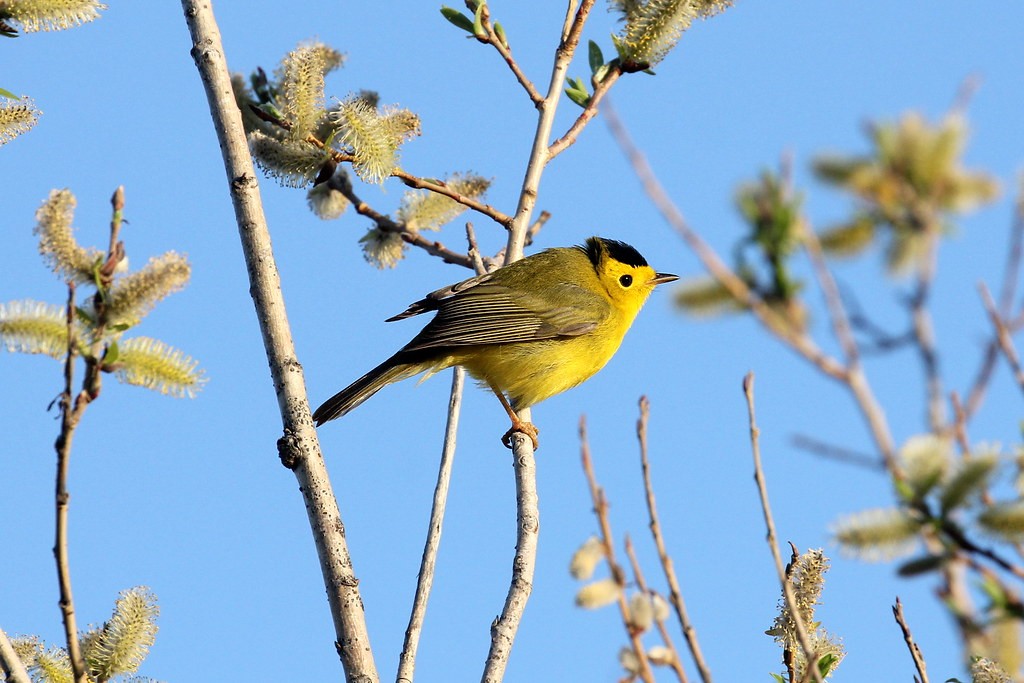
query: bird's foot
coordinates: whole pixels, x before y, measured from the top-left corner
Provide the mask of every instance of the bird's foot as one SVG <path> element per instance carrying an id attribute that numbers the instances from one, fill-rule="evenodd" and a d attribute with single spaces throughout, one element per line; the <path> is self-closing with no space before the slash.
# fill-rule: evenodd
<path id="1" fill-rule="evenodd" d="M 539 442 L 537 437 L 539 433 L 539 429 L 531 423 L 522 421 L 517 419 L 513 421 L 511 428 L 503 435 L 502 442 L 507 448 L 512 449 L 512 435 L 517 432 L 524 434 L 530 438 L 532 442 L 534 451 L 539 448 Z"/>

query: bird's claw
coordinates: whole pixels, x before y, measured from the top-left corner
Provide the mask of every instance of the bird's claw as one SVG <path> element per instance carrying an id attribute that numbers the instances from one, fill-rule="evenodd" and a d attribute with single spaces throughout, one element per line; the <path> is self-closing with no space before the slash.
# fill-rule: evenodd
<path id="1" fill-rule="evenodd" d="M 539 448 L 539 443 L 538 438 L 539 430 L 536 426 L 529 422 L 515 421 L 512 426 L 502 437 L 502 442 L 507 448 L 512 449 L 512 435 L 516 433 L 521 433 L 531 438 L 532 443 L 535 451 Z"/>

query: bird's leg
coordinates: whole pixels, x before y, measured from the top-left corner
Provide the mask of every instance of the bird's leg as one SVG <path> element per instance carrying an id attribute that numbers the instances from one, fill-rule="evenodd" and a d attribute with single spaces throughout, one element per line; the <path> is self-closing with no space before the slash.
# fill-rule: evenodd
<path id="1" fill-rule="evenodd" d="M 529 422 L 522 421 L 516 413 L 502 392 L 492 384 L 488 384 L 498 398 L 504 408 L 510 419 L 512 424 L 510 429 L 503 435 L 502 442 L 507 448 L 512 449 L 511 438 L 512 434 L 516 432 L 522 433 L 530 437 L 532 441 L 534 450 L 539 449 L 539 443 L 537 438 L 539 431 L 537 427 Z"/>

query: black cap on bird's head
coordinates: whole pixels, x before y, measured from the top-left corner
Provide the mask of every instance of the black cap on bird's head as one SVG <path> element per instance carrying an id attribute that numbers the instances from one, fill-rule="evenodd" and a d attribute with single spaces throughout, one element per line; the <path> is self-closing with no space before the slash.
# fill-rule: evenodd
<path id="1" fill-rule="evenodd" d="M 577 247 L 587 254 L 590 260 L 596 267 L 600 263 L 602 254 L 606 253 L 611 258 L 627 265 L 635 267 L 649 265 L 644 257 L 633 247 L 623 242 L 599 237 L 590 237 L 583 246 Z"/>
<path id="2" fill-rule="evenodd" d="M 635 267 L 650 267 L 645 258 L 633 247 L 623 242 L 595 236 L 588 238 L 585 244 L 577 247 L 586 254 L 596 269 L 604 256 L 628 266 Z M 655 285 L 673 281 L 679 279 L 676 275 L 664 273 L 654 273 L 655 277 L 647 284 Z"/>

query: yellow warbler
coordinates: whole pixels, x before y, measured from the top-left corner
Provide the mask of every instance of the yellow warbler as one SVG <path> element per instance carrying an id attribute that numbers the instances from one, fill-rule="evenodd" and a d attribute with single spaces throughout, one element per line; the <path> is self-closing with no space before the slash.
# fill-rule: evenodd
<path id="1" fill-rule="evenodd" d="M 495 392 L 512 421 L 512 427 L 501 439 L 509 447 L 513 431 L 529 435 L 537 447 L 537 427 L 521 420 L 515 412 L 582 383 L 601 369 L 616 352 L 623 338 L 654 286 L 678 279 L 676 275 L 655 272 L 637 250 L 623 242 L 592 236 L 582 246 L 548 249 L 504 267 L 432 292 L 389 321 L 404 319 L 432 310 L 437 314 L 416 337 L 388 359 L 322 404 L 312 416 L 318 425 L 344 415 L 386 385 L 425 372 L 432 374 L 458 364 Z"/>

